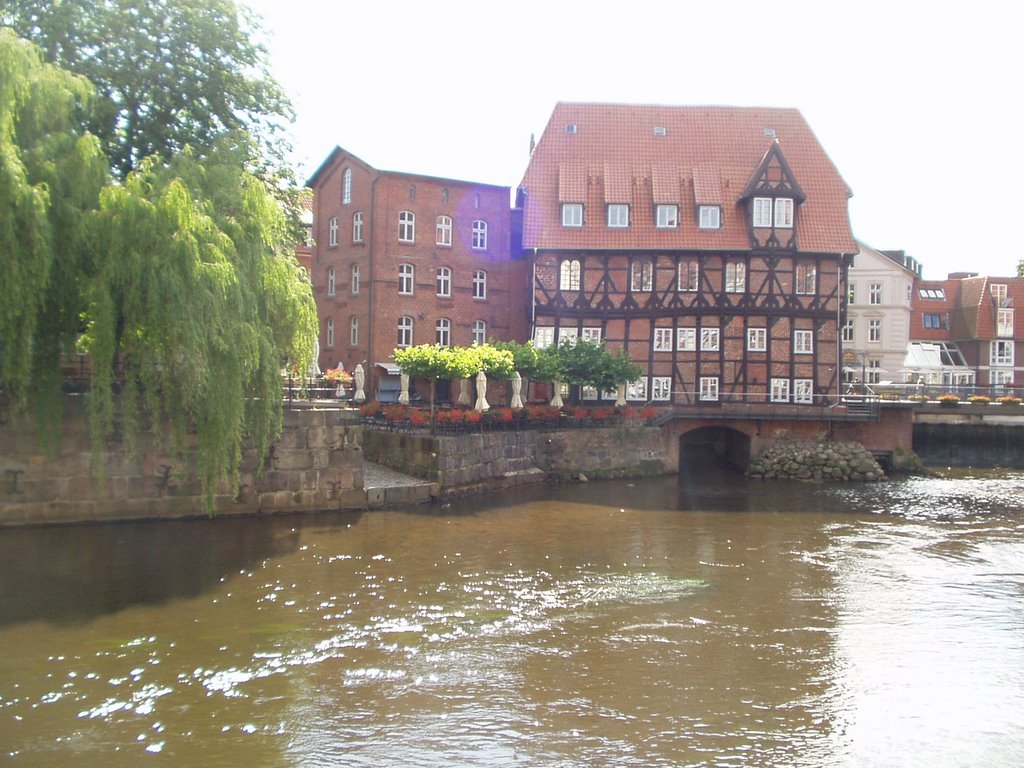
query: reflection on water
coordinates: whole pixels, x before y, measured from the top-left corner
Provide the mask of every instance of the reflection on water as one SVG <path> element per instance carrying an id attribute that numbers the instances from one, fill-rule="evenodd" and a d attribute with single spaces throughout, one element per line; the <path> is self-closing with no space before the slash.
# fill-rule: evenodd
<path id="1" fill-rule="evenodd" d="M 763 483 L 702 473 L 700 478 L 530 488 L 492 498 L 462 499 L 443 506 L 365 514 L 0 532 L 0 746 L 14 765 L 136 766 L 149 760 L 210 766 L 463 765 L 619 766 L 1024 765 L 1024 622 L 1021 499 L 1024 472 L 890 482 L 866 487 Z"/>

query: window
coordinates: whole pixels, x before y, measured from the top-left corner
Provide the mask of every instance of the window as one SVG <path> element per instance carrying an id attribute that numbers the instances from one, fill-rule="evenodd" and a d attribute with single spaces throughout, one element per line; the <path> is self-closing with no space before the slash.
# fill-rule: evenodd
<path id="1" fill-rule="evenodd" d="M 353 215 L 352 224 L 352 239 L 354 243 L 359 243 L 363 241 L 363 212 L 357 212 Z"/>
<path id="2" fill-rule="evenodd" d="M 793 402 L 801 404 L 813 404 L 814 400 L 813 385 L 813 380 L 809 379 L 795 379 L 793 383 Z"/>
<path id="3" fill-rule="evenodd" d="M 1005 341 L 998 340 L 990 342 L 990 364 L 994 366 L 1014 366 L 1014 347 L 1012 341 Z"/>
<path id="4" fill-rule="evenodd" d="M 399 295 L 412 295 L 414 291 L 414 265 L 405 263 L 399 265 Z"/>
<path id="5" fill-rule="evenodd" d="M 664 352 L 668 351 L 672 351 L 673 345 L 673 339 L 674 333 L 672 328 L 654 328 L 654 337 L 653 348 L 656 352 L 660 351 Z"/>
<path id="6" fill-rule="evenodd" d="M 399 318 L 397 328 L 397 342 L 396 346 L 401 347 L 408 347 L 412 345 L 413 335 L 413 318 L 408 316 L 403 316 Z"/>
<path id="7" fill-rule="evenodd" d="M 417 190 L 415 185 L 409 185 L 409 201 L 416 201 Z"/>
<path id="8" fill-rule="evenodd" d="M 647 401 L 647 379 L 642 377 L 632 382 L 627 383 L 626 390 L 626 398 L 629 400 L 636 400 Z"/>
<path id="9" fill-rule="evenodd" d="M 447 204 L 449 200 L 449 188 L 442 188 L 442 202 Z"/>
<path id="10" fill-rule="evenodd" d="M 352 183 L 352 172 L 350 168 L 343 171 L 342 198 L 342 203 L 346 205 L 351 203 Z"/>
<path id="11" fill-rule="evenodd" d="M 488 225 L 486 221 L 482 220 L 474 220 L 472 224 L 472 235 L 471 244 L 473 249 L 480 250 L 486 250 L 488 237 Z"/>
<path id="12" fill-rule="evenodd" d="M 601 342 L 601 337 L 602 333 L 601 328 L 595 327 L 583 327 L 580 332 L 580 339 L 597 343 Z"/>
<path id="13" fill-rule="evenodd" d="M 793 228 L 793 223 L 794 200 L 790 198 L 776 198 L 774 202 L 774 226 L 777 228 Z"/>
<path id="14" fill-rule="evenodd" d="M 580 260 L 570 259 L 566 259 L 561 262 L 560 267 L 560 273 L 559 286 L 560 290 L 580 290 L 581 264 Z"/>
<path id="15" fill-rule="evenodd" d="M 992 369 L 989 373 L 989 380 L 991 385 L 1013 385 L 1013 371 L 1004 369 Z"/>
<path id="16" fill-rule="evenodd" d="M 533 346 L 537 349 L 546 349 L 555 343 L 555 329 L 548 325 L 547 326 L 541 325 L 533 329 Z"/>
<path id="17" fill-rule="evenodd" d="M 997 308 L 996 327 L 996 335 L 999 337 L 1012 337 L 1014 334 L 1014 310 L 1006 308 Z"/>
<path id="18" fill-rule="evenodd" d="M 583 227 L 583 205 L 580 203 L 562 203 L 562 227 Z"/>
<path id="19" fill-rule="evenodd" d="M 1007 297 L 1007 284 L 990 284 L 990 292 L 992 297 L 998 305 L 1004 303 Z"/>
<path id="20" fill-rule="evenodd" d="M 623 204 L 611 204 L 607 206 L 607 226 L 610 228 L 625 228 L 629 226 L 629 205 Z"/>
<path id="21" fill-rule="evenodd" d="M 945 295 L 944 288 L 938 287 L 921 287 L 919 290 L 919 296 L 922 299 L 937 300 L 945 300 Z"/>
<path id="22" fill-rule="evenodd" d="M 876 384 L 881 382 L 881 361 L 877 359 L 868 360 L 866 376 L 868 384 Z"/>
<path id="23" fill-rule="evenodd" d="M 326 345 L 329 349 L 334 346 L 335 336 L 335 324 L 333 318 L 327 318 L 326 323 Z"/>
<path id="24" fill-rule="evenodd" d="M 473 272 L 472 283 L 472 295 L 474 299 L 486 299 L 487 285 L 487 272 L 480 270 Z"/>
<path id="25" fill-rule="evenodd" d="M 720 337 L 720 328 L 701 328 L 701 345 L 700 347 L 702 351 L 716 351 L 719 349 Z"/>
<path id="26" fill-rule="evenodd" d="M 725 279 L 724 288 L 726 293 L 740 293 L 744 292 L 746 288 L 745 281 L 745 264 L 740 262 L 730 261 L 725 266 Z"/>
<path id="27" fill-rule="evenodd" d="M 475 320 L 472 324 L 472 343 L 478 345 L 482 345 L 487 342 L 486 325 L 485 321 L 481 320 Z"/>
<path id="28" fill-rule="evenodd" d="M 719 398 L 719 381 L 718 377 L 700 377 L 700 392 L 699 397 L 701 401 L 717 401 Z"/>
<path id="29" fill-rule="evenodd" d="M 443 215 L 436 218 L 436 244 L 440 246 L 452 246 L 452 218 Z"/>
<path id="30" fill-rule="evenodd" d="M 842 341 L 846 343 L 852 343 L 854 340 L 854 320 L 847 320 L 844 325 L 842 331 Z"/>
<path id="31" fill-rule="evenodd" d="M 793 351 L 797 354 L 809 354 L 813 353 L 813 331 L 809 330 L 794 330 Z"/>
<path id="32" fill-rule="evenodd" d="M 671 377 L 663 376 L 656 376 L 651 379 L 652 388 L 651 399 L 655 401 L 668 401 L 671 397 Z"/>
<path id="33" fill-rule="evenodd" d="M 869 305 L 882 305 L 882 283 L 869 283 Z"/>
<path id="34" fill-rule="evenodd" d="M 327 274 L 327 296 L 332 297 L 336 295 L 336 273 L 334 267 L 329 267 Z"/>
<path id="35" fill-rule="evenodd" d="M 798 264 L 796 271 L 796 280 L 795 291 L 797 294 L 812 295 L 816 293 L 816 269 L 814 265 L 810 264 Z"/>
<path id="36" fill-rule="evenodd" d="M 447 267 L 439 267 L 436 272 L 436 295 L 440 297 L 451 297 L 451 269 Z"/>
<path id="37" fill-rule="evenodd" d="M 676 342 L 678 351 L 696 351 L 696 327 L 677 328 L 677 337 Z"/>
<path id="38" fill-rule="evenodd" d="M 359 342 L 359 318 L 354 315 L 350 317 L 350 346 L 358 346 Z"/>
<path id="39" fill-rule="evenodd" d="M 721 225 L 721 206 L 701 205 L 699 209 L 699 229 L 720 229 Z"/>
<path id="40" fill-rule="evenodd" d="M 329 218 L 329 247 L 336 247 L 338 244 L 338 236 L 339 220 L 337 216 Z"/>
<path id="41" fill-rule="evenodd" d="M 868 322 L 868 342 L 881 342 L 881 319 L 870 319 Z"/>
<path id="42" fill-rule="evenodd" d="M 360 268 L 359 264 L 352 264 L 351 271 L 351 295 L 358 295 L 360 291 Z"/>
<path id="43" fill-rule="evenodd" d="M 653 280 L 653 263 L 651 259 L 645 258 L 636 258 L 631 265 L 631 291 L 651 291 Z"/>
<path id="44" fill-rule="evenodd" d="M 679 291 L 697 291 L 699 278 L 699 264 L 697 260 L 684 260 L 679 262 L 677 278 L 677 286 Z"/>
<path id="45" fill-rule="evenodd" d="M 577 329 L 573 327 L 560 327 L 558 333 L 558 344 L 561 345 L 568 340 L 572 340 L 573 344 L 578 339 L 579 333 Z"/>
<path id="46" fill-rule="evenodd" d="M 856 302 L 856 283 L 851 282 L 848 287 L 848 292 L 847 301 L 848 305 L 854 305 Z"/>
<path id="47" fill-rule="evenodd" d="M 747 333 L 747 351 L 766 351 L 767 347 L 766 342 L 766 328 L 748 328 Z"/>
<path id="48" fill-rule="evenodd" d="M 752 222 L 754 227 L 765 228 L 773 226 L 777 228 L 793 228 L 794 204 L 793 198 L 777 198 L 755 197 L 753 201 L 753 209 Z"/>
<path id="49" fill-rule="evenodd" d="M 656 228 L 677 228 L 679 223 L 678 212 L 678 205 L 672 204 L 660 204 L 656 206 Z"/>
<path id="50" fill-rule="evenodd" d="M 922 316 L 922 323 L 924 328 L 939 329 L 943 327 L 942 316 L 937 313 L 924 313 Z"/>
<path id="51" fill-rule="evenodd" d="M 771 214 L 772 206 L 772 198 L 767 198 L 755 197 L 753 201 L 753 216 L 752 218 L 754 227 L 770 227 L 772 220 Z"/>
<path id="52" fill-rule="evenodd" d="M 399 233 L 398 238 L 400 242 L 407 242 L 411 243 L 415 241 L 415 214 L 410 211 L 401 211 L 399 215 Z"/>
<path id="53" fill-rule="evenodd" d="M 451 321 L 446 318 L 439 318 L 435 328 L 436 332 L 435 341 L 439 346 L 448 347 L 451 343 Z"/>
<path id="54" fill-rule="evenodd" d="M 479 193 L 474 193 L 474 208 L 479 210 L 481 203 L 481 197 Z"/>
<path id="55" fill-rule="evenodd" d="M 789 402 L 790 384 L 788 379 L 782 378 L 771 378 L 771 392 L 770 397 L 772 402 Z"/>

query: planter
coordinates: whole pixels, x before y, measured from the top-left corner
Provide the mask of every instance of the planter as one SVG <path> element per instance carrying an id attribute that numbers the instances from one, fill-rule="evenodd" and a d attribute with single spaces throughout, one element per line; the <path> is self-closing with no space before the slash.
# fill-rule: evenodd
<path id="1" fill-rule="evenodd" d="M 959 401 L 941 400 L 938 402 L 940 407 L 945 408 L 955 408 L 959 407 L 960 403 Z"/>

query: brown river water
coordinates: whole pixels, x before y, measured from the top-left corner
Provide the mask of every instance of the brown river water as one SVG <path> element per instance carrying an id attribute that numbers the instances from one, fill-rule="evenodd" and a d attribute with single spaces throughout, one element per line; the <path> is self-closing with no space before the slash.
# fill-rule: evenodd
<path id="1" fill-rule="evenodd" d="M 0 530 L 0 763 L 22 766 L 244 766 L 1024 766 L 1024 472 L 960 471 L 938 478 L 895 480 L 867 487 L 754 482 L 728 474 L 538 487 L 439 505 L 365 513 Z"/>

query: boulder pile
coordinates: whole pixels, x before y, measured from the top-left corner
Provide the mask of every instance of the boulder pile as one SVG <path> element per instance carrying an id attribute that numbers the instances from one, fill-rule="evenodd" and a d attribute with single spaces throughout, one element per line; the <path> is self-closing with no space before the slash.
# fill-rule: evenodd
<path id="1" fill-rule="evenodd" d="M 761 456 L 751 462 L 747 475 L 753 478 L 772 479 L 793 479 L 818 482 L 849 481 L 874 482 L 885 478 L 884 472 L 871 453 L 857 442 L 838 443 L 832 442 L 792 442 L 772 446 L 765 450 Z"/>

